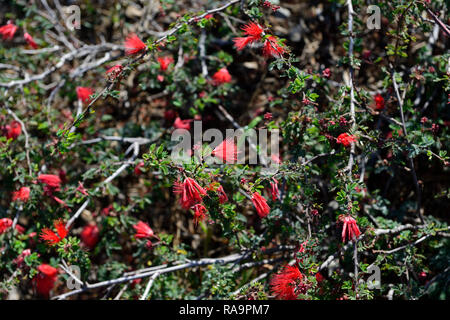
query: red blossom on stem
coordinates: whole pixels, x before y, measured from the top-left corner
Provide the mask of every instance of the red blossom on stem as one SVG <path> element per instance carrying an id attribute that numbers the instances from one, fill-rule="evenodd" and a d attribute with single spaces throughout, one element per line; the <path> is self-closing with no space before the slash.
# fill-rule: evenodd
<path id="1" fill-rule="evenodd" d="M 142 42 L 136 34 L 132 33 L 133 34 L 128 35 L 125 42 L 125 51 L 127 55 L 132 55 L 140 52 L 147 49 L 147 47 L 144 42 Z"/>
<path id="2" fill-rule="evenodd" d="M 342 235 L 342 240 L 345 244 L 346 241 L 352 240 L 355 240 L 361 233 L 359 229 L 355 219 L 353 218 L 354 217 L 341 215 L 338 219 L 341 224 L 342 222 L 342 232 L 341 237 Z"/>
<path id="3" fill-rule="evenodd" d="M 92 88 L 86 87 L 82 87 L 78 86 L 77 88 L 76 86 L 76 91 L 78 99 L 85 103 L 89 103 L 91 101 L 90 96 L 95 92 Z"/>
<path id="4" fill-rule="evenodd" d="M 174 122 L 173 126 L 177 129 L 181 129 L 190 130 L 191 126 L 191 124 L 190 124 L 193 120 L 194 119 L 190 119 L 182 120 L 181 118 L 177 117 Z"/>
<path id="5" fill-rule="evenodd" d="M 17 121 L 13 121 L 8 125 L 7 125 L 3 128 L 2 128 L 4 132 L 4 137 L 5 135 L 7 139 L 11 139 L 15 140 L 16 139 L 20 136 L 22 129 L 20 123 Z"/>
<path id="6" fill-rule="evenodd" d="M 99 229 L 95 224 L 91 224 L 84 227 L 80 235 L 83 244 L 87 247 L 92 250 L 96 245 L 98 243 L 99 237 Z"/>
<path id="7" fill-rule="evenodd" d="M 10 218 L 3 218 L 1 219 L 0 220 L 0 235 L 4 233 L 12 226 L 13 222 Z"/>
<path id="8" fill-rule="evenodd" d="M 279 198 L 280 197 L 278 185 L 278 181 L 274 178 L 273 178 L 271 183 L 270 181 L 271 190 L 271 194 L 273 201 L 277 201 Z"/>
<path id="9" fill-rule="evenodd" d="M 171 63 L 175 62 L 174 61 L 172 57 L 158 57 L 157 60 L 160 66 L 160 70 L 162 71 L 166 71 Z"/>
<path id="10" fill-rule="evenodd" d="M 254 192 L 252 196 L 252 201 L 260 218 L 263 218 L 267 216 L 270 212 L 270 208 L 267 203 L 266 199 L 257 192 Z"/>
<path id="11" fill-rule="evenodd" d="M 346 147 L 351 146 L 349 145 L 353 142 L 356 142 L 357 140 L 355 136 L 347 134 L 348 133 L 341 133 L 337 138 L 337 143 L 340 144 L 341 144 Z"/>
<path id="12" fill-rule="evenodd" d="M 222 204 L 228 201 L 228 198 L 222 186 L 223 185 L 220 185 L 217 190 L 218 195 L 220 204 Z"/>
<path id="13" fill-rule="evenodd" d="M 3 41 L 4 40 L 13 40 L 11 39 L 15 36 L 14 35 L 18 29 L 18 27 L 12 23 L 9 22 L 9 23 L 5 25 L 0 27 L 0 34 L 2 34 Z"/>
<path id="14" fill-rule="evenodd" d="M 303 276 L 297 267 L 287 265 L 277 274 L 273 277 L 270 283 L 271 289 L 273 293 L 277 299 L 288 300 L 297 300 L 298 294 L 302 292 L 302 282 Z"/>
<path id="15" fill-rule="evenodd" d="M 196 228 L 197 226 L 199 221 L 204 221 L 206 218 L 207 209 L 201 204 L 197 204 L 192 207 L 192 208 L 194 211 L 194 224 Z"/>
<path id="16" fill-rule="evenodd" d="M 14 201 L 18 200 L 26 202 L 27 201 L 28 201 L 30 193 L 30 188 L 28 187 L 22 187 L 17 191 L 13 192 L 13 195 L 12 200 Z"/>
<path id="17" fill-rule="evenodd" d="M 114 80 L 115 79 L 120 75 L 123 70 L 123 66 L 119 64 L 109 68 L 106 72 L 106 74 L 109 76 L 110 80 Z"/>
<path id="18" fill-rule="evenodd" d="M 34 49 L 38 49 L 38 46 L 31 35 L 29 33 L 25 32 L 24 34 L 24 38 L 29 45 Z"/>
<path id="19" fill-rule="evenodd" d="M 174 193 L 181 194 L 180 203 L 183 208 L 187 209 L 196 204 L 202 202 L 202 196 L 206 195 L 205 189 L 200 186 L 194 179 L 190 178 L 186 178 L 183 183 L 175 182 L 174 187 Z"/>
<path id="20" fill-rule="evenodd" d="M 40 238 L 45 241 L 46 241 L 48 245 L 55 245 L 61 241 L 67 236 L 68 232 L 62 220 L 58 220 L 54 221 L 54 228 L 56 229 L 56 233 L 50 229 L 48 228 L 43 228 L 41 231 Z"/>
<path id="21" fill-rule="evenodd" d="M 378 110 L 383 110 L 385 107 L 385 101 L 381 94 L 377 94 L 376 96 L 375 94 L 374 100 L 376 105 L 375 109 Z"/>
<path id="22" fill-rule="evenodd" d="M 276 58 L 281 56 L 286 52 L 284 48 L 280 45 L 276 37 L 274 36 L 268 36 L 265 41 L 263 47 L 263 55 L 266 57 L 274 57 Z"/>
<path id="23" fill-rule="evenodd" d="M 135 237 L 139 239 L 146 238 L 150 238 L 154 236 L 154 232 L 153 231 L 149 226 L 149 225 L 141 221 L 140 221 L 134 225 L 133 226 L 133 227 L 136 231 Z"/>
<path id="24" fill-rule="evenodd" d="M 226 67 L 220 69 L 212 76 L 215 85 L 220 85 L 222 84 L 231 82 L 231 76 L 227 69 Z"/>

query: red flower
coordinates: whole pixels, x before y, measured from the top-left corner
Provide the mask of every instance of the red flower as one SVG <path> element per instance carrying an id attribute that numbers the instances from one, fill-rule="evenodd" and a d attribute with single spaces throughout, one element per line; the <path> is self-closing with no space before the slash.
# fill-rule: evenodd
<path id="1" fill-rule="evenodd" d="M 16 224 L 15 228 L 19 234 L 23 234 L 25 232 L 25 228 L 18 224 Z"/>
<path id="2" fill-rule="evenodd" d="M 138 223 L 133 226 L 133 227 L 136 231 L 135 237 L 139 239 L 142 238 L 149 238 L 154 236 L 154 233 L 152 229 L 145 223 L 141 221 L 138 222 Z"/>
<path id="3" fill-rule="evenodd" d="M 197 227 L 199 221 L 204 221 L 206 218 L 207 209 L 201 204 L 195 204 L 192 209 L 194 210 L 194 225 Z"/>
<path id="4" fill-rule="evenodd" d="M 376 106 L 375 110 L 383 110 L 385 107 L 385 101 L 381 94 L 376 94 L 374 98 Z"/>
<path id="5" fill-rule="evenodd" d="M 90 97 L 94 92 L 94 90 L 88 87 L 79 87 L 79 85 L 76 89 L 76 91 L 78 99 L 85 103 L 89 103 L 90 101 Z"/>
<path id="6" fill-rule="evenodd" d="M 147 49 L 146 45 L 139 38 L 136 34 L 132 33 L 133 34 L 128 35 L 125 42 L 125 51 L 127 55 L 132 55 L 140 52 Z"/>
<path id="7" fill-rule="evenodd" d="M 83 194 L 83 195 L 88 196 L 89 196 L 89 195 L 87 191 L 84 187 L 83 183 L 81 183 L 80 181 L 78 182 L 79 184 L 76 190 Z"/>
<path id="8" fill-rule="evenodd" d="M 337 142 L 338 144 L 342 144 L 346 147 L 350 146 L 351 143 L 357 141 L 356 137 L 352 135 L 348 135 L 347 133 L 341 133 L 337 138 Z"/>
<path id="9" fill-rule="evenodd" d="M 13 196 L 12 200 L 14 201 L 18 200 L 25 201 L 23 202 L 28 201 L 30 193 L 30 188 L 28 187 L 22 187 L 17 191 L 13 192 Z"/>
<path id="10" fill-rule="evenodd" d="M 342 240 L 344 243 L 349 240 L 353 240 L 357 238 L 361 233 L 357 225 L 356 221 L 353 217 L 341 215 L 338 219 L 343 224 L 342 231 Z"/>
<path id="11" fill-rule="evenodd" d="M 64 239 L 67 236 L 68 232 L 62 220 L 58 220 L 54 221 L 54 226 L 56 230 L 57 233 L 53 232 L 51 229 L 47 228 L 43 228 L 41 231 L 40 238 L 45 241 L 47 241 L 48 246 L 49 245 L 54 245 L 58 243 Z"/>
<path id="12" fill-rule="evenodd" d="M 43 296 L 48 297 L 51 290 L 52 290 L 57 279 L 58 269 L 55 268 L 47 264 L 42 264 L 36 269 L 40 272 L 35 276 L 34 280 L 36 283 L 36 290 L 39 294 Z"/>
<path id="13" fill-rule="evenodd" d="M 38 46 L 31 35 L 26 32 L 24 33 L 24 37 L 27 43 L 34 49 L 38 49 Z"/>
<path id="14" fill-rule="evenodd" d="M 330 78 L 331 74 L 331 72 L 329 68 L 327 68 L 322 71 L 322 75 L 326 78 Z"/>
<path id="15" fill-rule="evenodd" d="M 182 120 L 178 117 L 177 117 L 174 122 L 173 126 L 177 129 L 181 129 L 190 130 L 191 126 L 190 123 L 194 120 L 190 119 Z"/>
<path id="16" fill-rule="evenodd" d="M 12 226 L 13 222 L 10 218 L 3 218 L 1 219 L 0 220 L 0 235 L 4 233 Z"/>
<path id="17" fill-rule="evenodd" d="M 174 189 L 174 193 L 181 194 L 180 202 L 183 208 L 187 209 L 196 204 L 202 201 L 202 196 L 206 195 L 205 189 L 200 186 L 194 179 L 190 178 L 186 178 L 183 183 L 175 182 Z"/>
<path id="18" fill-rule="evenodd" d="M 99 231 L 98 227 L 94 224 L 90 224 L 92 225 L 85 226 L 82 231 L 80 235 L 81 239 L 85 246 L 89 248 L 89 249 L 93 249 L 96 245 L 99 239 Z"/>
<path id="19" fill-rule="evenodd" d="M 18 27 L 16 26 L 12 23 L 9 23 L 1 27 L 0 28 L 0 34 L 2 34 L 3 41 L 4 40 L 12 40 L 16 31 L 18 30 Z"/>
<path id="20" fill-rule="evenodd" d="M 25 257 L 31 255 L 31 250 L 29 249 L 24 249 L 20 255 L 15 259 L 13 261 L 19 268 L 22 267 L 24 260 Z"/>
<path id="21" fill-rule="evenodd" d="M 159 82 L 163 82 L 164 80 L 164 76 L 162 75 L 157 75 L 157 79 Z"/>
<path id="22" fill-rule="evenodd" d="M 254 40 L 252 41 L 260 40 L 263 32 L 263 29 L 258 25 L 255 23 L 251 22 L 248 24 L 243 26 L 242 29 L 246 35 L 247 35 L 253 38 Z"/>
<path id="23" fill-rule="evenodd" d="M 157 59 L 159 63 L 161 72 L 162 71 L 166 71 L 169 65 L 174 62 L 173 58 L 171 57 L 158 57 Z"/>
<path id="24" fill-rule="evenodd" d="M 5 134 L 6 138 L 15 140 L 16 139 L 20 136 L 22 128 L 21 127 L 20 123 L 17 121 L 12 121 L 11 124 L 5 126 L 4 131 L 6 131 Z"/>
<path id="25" fill-rule="evenodd" d="M 288 300 L 296 300 L 299 293 L 303 293 L 302 280 L 303 276 L 297 267 L 286 265 L 282 271 L 273 277 L 270 283 L 271 289 L 277 299 Z"/>
<path id="26" fill-rule="evenodd" d="M 265 41 L 263 47 L 263 55 L 266 57 L 279 57 L 283 54 L 285 53 L 285 49 L 281 46 L 280 46 L 276 37 L 274 36 L 268 36 Z"/>
<path id="27" fill-rule="evenodd" d="M 252 39 L 252 37 L 237 37 L 233 39 L 233 41 L 237 50 L 240 51 L 244 49 L 249 43 L 253 42 Z"/>
<path id="28" fill-rule="evenodd" d="M 228 198 L 222 186 L 220 184 L 217 190 L 218 195 L 220 204 L 222 204 L 228 201 Z"/>
<path id="29" fill-rule="evenodd" d="M 319 272 L 318 271 L 315 275 L 316 281 L 319 283 L 323 281 L 324 280 L 325 280 L 324 276 Z"/>
<path id="30" fill-rule="evenodd" d="M 237 147 L 233 140 L 234 139 L 227 139 L 223 141 L 212 151 L 211 155 L 222 160 L 223 161 L 227 163 L 234 163 L 237 159 Z"/>
<path id="31" fill-rule="evenodd" d="M 270 212 L 270 208 L 267 204 L 267 203 L 266 199 L 257 192 L 254 192 L 252 196 L 252 201 L 260 218 L 263 218 L 267 216 Z"/>
<path id="32" fill-rule="evenodd" d="M 280 195 L 279 192 L 278 186 L 278 182 L 275 178 L 271 179 L 274 181 L 270 182 L 271 188 L 271 193 L 273 201 L 274 201 L 278 200 Z"/>
<path id="33" fill-rule="evenodd" d="M 50 174 L 42 174 L 38 176 L 38 181 L 57 191 L 58 191 L 61 185 L 61 180 L 59 176 Z"/>
<path id="34" fill-rule="evenodd" d="M 110 80 L 114 80 L 115 79 L 120 75 L 123 70 L 123 66 L 119 64 L 109 68 L 106 72 L 106 74 L 109 76 Z"/>
<path id="35" fill-rule="evenodd" d="M 145 163 L 141 161 L 142 162 L 140 162 L 135 166 L 134 171 L 135 175 L 139 176 L 140 175 L 142 174 L 142 171 L 139 169 L 145 166 Z"/>
<path id="36" fill-rule="evenodd" d="M 231 82 L 231 76 L 226 68 L 224 67 L 217 71 L 213 76 L 213 80 L 215 85 L 218 85 Z"/>

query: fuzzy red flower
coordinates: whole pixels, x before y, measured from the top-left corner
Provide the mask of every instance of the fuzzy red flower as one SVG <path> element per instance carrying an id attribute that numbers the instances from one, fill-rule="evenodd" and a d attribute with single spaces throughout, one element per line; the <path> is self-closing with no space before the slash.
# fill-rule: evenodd
<path id="1" fill-rule="evenodd" d="M 227 68 L 224 67 L 217 71 L 212 77 L 215 85 L 218 85 L 231 82 L 231 76 L 227 69 Z"/>
<path id="2" fill-rule="evenodd" d="M 140 168 L 144 167 L 145 165 L 145 163 L 141 161 L 142 162 L 140 162 L 135 166 L 134 171 L 135 175 L 139 176 L 140 174 L 141 176 L 142 172 Z"/>
<path id="3" fill-rule="evenodd" d="M 353 217 L 341 215 L 338 219 L 342 224 L 342 240 L 344 243 L 349 240 L 353 240 L 357 238 L 361 233 L 357 225 L 356 221 Z"/>
<path id="4" fill-rule="evenodd" d="M 225 139 L 212 151 L 211 155 L 222 160 L 223 161 L 227 163 L 234 163 L 237 159 L 237 147 L 233 140 L 234 139 Z"/>
<path id="5" fill-rule="evenodd" d="M 252 201 L 260 218 L 263 218 L 267 216 L 270 212 L 270 208 L 267 204 L 267 203 L 266 199 L 257 192 L 254 192 L 252 196 Z"/>
<path id="6" fill-rule="evenodd" d="M 194 120 L 190 119 L 182 120 L 181 118 L 177 117 L 174 122 L 173 125 L 176 129 L 181 129 L 190 130 L 191 126 L 191 124 L 190 123 Z"/>
<path id="7" fill-rule="evenodd" d="M 51 174 L 42 174 L 38 176 L 38 181 L 46 185 L 51 188 L 55 189 L 55 191 L 58 191 L 61 185 L 61 180 L 59 176 Z"/>
<path id="8" fill-rule="evenodd" d="M 296 300 L 299 293 L 302 293 L 302 282 L 303 276 L 297 267 L 286 265 L 280 273 L 276 274 L 272 279 L 270 283 L 271 289 L 273 293 L 277 299 L 288 300 Z"/>
<path id="9" fill-rule="evenodd" d="M 331 74 L 331 72 L 329 68 L 327 68 L 322 71 L 322 75 L 326 78 L 330 78 Z"/>
<path id="10" fill-rule="evenodd" d="M 4 218 L 0 219 L 0 235 L 7 231 L 11 226 L 12 226 L 13 222 L 10 218 Z"/>
<path id="11" fill-rule="evenodd" d="M 153 231 L 149 226 L 149 225 L 141 221 L 138 222 L 138 223 L 133 226 L 133 227 L 136 231 L 135 237 L 139 239 L 144 238 L 149 238 L 154 236 L 154 232 Z"/>
<path id="12" fill-rule="evenodd" d="M 31 35 L 29 33 L 25 32 L 24 34 L 24 38 L 29 45 L 34 49 L 38 49 L 38 46 Z"/>
<path id="13" fill-rule="evenodd" d="M 385 107 L 385 101 L 381 94 L 377 94 L 376 96 L 375 94 L 374 100 L 376 105 L 375 109 L 378 110 L 383 110 Z"/>
<path id="14" fill-rule="evenodd" d="M 233 39 L 233 41 L 237 50 L 240 51 L 244 49 L 249 43 L 253 42 L 251 37 L 237 37 Z"/>
<path id="15" fill-rule="evenodd" d="M 174 61 L 172 57 L 158 57 L 157 60 L 160 66 L 160 70 L 162 71 L 166 71 L 171 63 L 175 62 Z"/>
<path id="16" fill-rule="evenodd" d="M 241 28 L 244 32 L 244 34 L 245 34 L 257 40 L 261 39 L 263 31 L 263 30 L 258 24 L 251 22 L 249 24 L 245 25 Z"/>
<path id="17" fill-rule="evenodd" d="M 54 245 L 58 243 L 64 239 L 67 236 L 68 232 L 62 220 L 58 220 L 54 221 L 54 226 L 56 230 L 56 233 L 50 229 L 48 228 L 43 228 L 41 231 L 40 238 L 45 241 L 47 241 L 48 246 L 49 245 Z"/>
<path id="18" fill-rule="evenodd" d="M 199 221 L 204 221 L 206 218 L 207 209 L 201 204 L 195 204 L 192 209 L 194 210 L 194 224 L 196 228 L 197 226 Z"/>
<path id="19" fill-rule="evenodd" d="M 202 196 L 206 195 L 205 189 L 200 186 L 194 179 L 190 178 L 186 178 L 183 183 L 175 182 L 174 189 L 174 193 L 181 194 L 180 202 L 183 208 L 187 209 L 196 204 L 202 201 Z"/>
<path id="20" fill-rule="evenodd" d="M 13 40 L 11 39 L 15 36 L 14 35 L 18 29 L 18 27 L 12 23 L 9 23 L 1 27 L 0 28 L 0 34 L 2 34 L 3 41 L 4 40 Z"/>
<path id="21" fill-rule="evenodd" d="M 276 37 L 274 36 L 268 36 L 265 41 L 263 47 L 263 55 L 266 57 L 278 57 L 282 56 L 285 52 L 285 49 L 281 46 L 280 45 Z"/>
<path id="22" fill-rule="evenodd" d="M 22 187 L 17 191 L 13 192 L 13 196 L 12 199 L 13 201 L 20 200 L 25 202 L 28 201 L 30 193 L 30 188 L 28 187 Z"/>
<path id="23" fill-rule="evenodd" d="M 89 103 L 91 99 L 90 100 L 90 96 L 94 93 L 94 90 L 92 88 L 86 87 L 79 87 L 79 85 L 76 89 L 76 91 L 78 99 L 85 103 Z"/>
<path id="24" fill-rule="evenodd" d="M 36 284 L 36 290 L 41 296 L 48 297 L 51 290 L 52 290 L 57 279 L 58 269 L 55 268 L 47 264 L 42 264 L 36 269 L 40 272 L 35 276 L 34 280 Z"/>
<path id="25" fill-rule="evenodd" d="M 82 241 L 84 245 L 90 249 L 93 249 L 96 245 L 99 239 L 99 229 L 95 224 L 91 224 L 84 227 L 80 235 Z"/>
<path id="26" fill-rule="evenodd" d="M 89 195 L 82 182 L 79 181 L 78 184 L 78 186 L 76 190 L 83 194 L 83 195 L 88 196 L 89 196 Z"/>
<path id="27" fill-rule="evenodd" d="M 22 129 L 20 123 L 17 121 L 13 121 L 8 125 L 7 125 L 4 127 L 5 135 L 7 139 L 11 139 L 15 140 L 16 139 L 20 136 Z"/>
<path id="28" fill-rule="evenodd" d="M 357 140 L 355 136 L 347 134 L 348 133 L 341 133 L 337 138 L 337 143 L 340 144 L 341 144 L 346 147 L 351 146 L 349 145 L 353 142 L 356 142 Z"/>
<path id="29" fill-rule="evenodd" d="M 106 73 L 109 77 L 110 80 L 114 80 L 115 79 L 120 75 L 123 70 L 123 66 L 119 64 L 109 68 L 106 72 Z"/>
<path id="30" fill-rule="evenodd" d="M 280 193 L 279 195 L 278 181 L 274 178 L 273 177 L 272 182 L 270 182 L 271 189 L 271 193 L 273 201 L 277 201 L 279 199 Z"/>
<path id="31" fill-rule="evenodd" d="M 136 34 L 132 33 L 133 34 L 128 35 L 125 42 L 125 51 L 127 55 L 132 55 L 140 52 L 147 49 L 146 45 L 139 38 Z"/>

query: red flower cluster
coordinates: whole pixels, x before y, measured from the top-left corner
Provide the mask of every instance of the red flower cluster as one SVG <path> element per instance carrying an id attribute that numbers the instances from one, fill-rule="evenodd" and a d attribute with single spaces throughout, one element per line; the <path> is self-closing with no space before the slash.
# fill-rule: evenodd
<path id="1" fill-rule="evenodd" d="M 44 189 L 44 193 L 49 196 L 57 202 L 61 204 L 66 207 L 67 207 L 66 203 L 62 200 L 55 196 L 53 193 L 58 191 L 60 190 L 61 182 L 62 182 L 60 177 L 56 175 L 48 174 L 42 174 L 38 176 L 38 181 L 44 184 L 45 184 Z"/>
<path id="2" fill-rule="evenodd" d="M 147 49 L 147 47 L 139 38 L 136 34 L 132 33 L 133 34 L 128 35 L 125 42 L 125 51 L 127 55 L 132 55 L 140 52 Z"/>
<path id="3" fill-rule="evenodd" d="M 181 120 L 181 118 L 177 117 L 174 122 L 173 126 L 177 129 L 181 129 L 190 130 L 191 126 L 191 124 L 190 123 L 194 120 L 192 119 Z"/>
<path id="4" fill-rule="evenodd" d="M 279 198 L 280 197 L 278 185 L 278 181 L 274 178 L 273 178 L 271 183 L 270 181 L 271 189 L 271 193 L 273 201 L 277 201 Z"/>
<path id="5" fill-rule="evenodd" d="M 99 237 L 99 231 L 98 227 L 94 224 L 91 224 L 84 227 L 80 235 L 83 244 L 88 248 L 92 250 L 96 245 L 98 243 Z"/>
<path id="6" fill-rule="evenodd" d="M 0 219 L 0 235 L 7 231 L 11 226 L 12 226 L 13 222 L 10 218 L 4 218 Z"/>
<path id="7" fill-rule="evenodd" d="M 34 280 L 36 284 L 36 291 L 41 295 L 47 298 L 52 290 L 57 279 L 58 269 L 55 268 L 47 264 L 42 264 L 36 269 L 40 272 L 35 276 Z"/>
<path id="8" fill-rule="evenodd" d="M 260 26 L 252 22 L 247 25 L 244 25 L 242 28 L 246 37 L 237 37 L 233 39 L 233 40 L 238 51 L 243 50 L 247 45 L 256 41 L 258 41 L 262 38 L 263 30 Z"/>
<path id="9" fill-rule="evenodd" d="M 212 151 L 211 155 L 215 157 L 220 159 L 226 163 L 233 163 L 238 160 L 237 159 L 237 147 L 233 140 L 231 139 L 225 139 Z"/>
<path id="10" fill-rule="evenodd" d="M 267 36 L 263 46 L 263 55 L 268 58 L 269 57 L 278 57 L 282 56 L 285 52 L 285 51 L 284 47 L 280 46 L 280 45 L 276 37 L 271 35 L 272 36 Z"/>
<path id="11" fill-rule="evenodd" d="M 31 35 L 29 33 L 25 32 L 24 34 L 24 38 L 29 45 L 34 49 L 38 49 L 38 46 Z"/>
<path id="12" fill-rule="evenodd" d="M 218 85 L 231 82 L 231 76 L 227 69 L 225 67 L 220 69 L 212 76 L 215 85 Z"/>
<path id="13" fill-rule="evenodd" d="M 11 39 L 15 36 L 14 35 L 18 29 L 18 27 L 12 23 L 9 22 L 9 23 L 1 27 L 0 28 L 0 34 L 2 34 L 3 41 L 4 40 L 13 40 Z"/>
<path id="14" fill-rule="evenodd" d="M 222 186 L 223 185 L 219 185 L 219 186 L 217 190 L 218 195 L 220 204 L 222 204 L 228 201 L 228 198 Z"/>
<path id="15" fill-rule="evenodd" d="M 11 139 L 15 140 L 16 139 L 20 136 L 22 129 L 20 123 L 17 121 L 13 121 L 8 125 L 4 126 L 2 129 L 3 134 L 7 139 Z"/>
<path id="16" fill-rule="evenodd" d="M 355 219 L 353 218 L 354 217 L 341 215 L 338 219 L 341 224 L 342 222 L 342 240 L 344 243 L 349 240 L 353 240 L 357 238 L 361 233 L 359 229 Z"/>
<path id="17" fill-rule="evenodd" d="M 270 208 L 267 203 L 266 199 L 257 192 L 254 192 L 252 196 L 252 201 L 260 218 L 263 218 L 267 216 L 270 212 Z"/>
<path id="18" fill-rule="evenodd" d="M 47 241 L 48 246 L 49 245 L 55 245 L 61 241 L 67 236 L 68 232 L 62 220 L 58 220 L 54 221 L 54 226 L 56 230 L 56 233 L 50 229 L 48 228 L 43 228 L 41 231 L 40 238 L 45 241 Z"/>
<path id="19" fill-rule="evenodd" d="M 376 96 L 375 94 L 374 100 L 376 105 L 375 109 L 378 110 L 383 110 L 385 107 L 385 101 L 381 94 L 377 94 Z"/>
<path id="20" fill-rule="evenodd" d="M 17 191 L 13 192 L 13 196 L 12 199 L 13 201 L 20 200 L 25 202 L 28 201 L 30 193 L 30 188 L 28 187 L 22 187 Z"/>
<path id="21" fill-rule="evenodd" d="M 76 89 L 76 91 L 78 99 L 85 103 L 89 103 L 90 101 L 90 96 L 95 92 L 92 88 L 86 87 L 82 87 L 78 86 Z"/>
<path id="22" fill-rule="evenodd" d="M 200 186 L 194 179 L 190 178 L 186 178 L 183 183 L 175 182 L 174 189 L 174 193 L 181 194 L 180 203 L 184 209 L 188 209 L 192 206 L 198 203 L 202 202 L 202 196 L 206 195 L 205 189 Z"/>
<path id="23" fill-rule="evenodd" d="M 119 64 L 109 68 L 106 72 L 106 73 L 111 81 L 115 79 L 120 75 L 123 70 L 123 66 Z"/>
<path id="24" fill-rule="evenodd" d="M 303 290 L 302 282 L 303 276 L 297 267 L 286 265 L 282 271 L 273 277 L 270 283 L 271 289 L 277 299 L 288 300 L 296 300 L 300 292 L 301 294 Z"/>
<path id="25" fill-rule="evenodd" d="M 341 144 L 346 147 L 351 146 L 349 145 L 353 142 L 356 142 L 357 140 L 355 136 L 347 134 L 348 133 L 341 133 L 337 138 L 337 143 L 340 144 Z"/>
<path id="26" fill-rule="evenodd" d="M 207 210 L 204 205 L 200 204 L 195 204 L 192 209 L 194 210 L 194 225 L 197 227 L 199 221 L 203 221 L 207 218 L 206 217 Z"/>
<path id="27" fill-rule="evenodd" d="M 138 223 L 133 226 L 133 227 L 136 231 L 135 237 L 139 239 L 144 238 L 150 238 L 154 236 L 154 232 L 153 231 L 149 226 L 149 225 L 141 221 L 138 222 Z"/>
<path id="28" fill-rule="evenodd" d="M 157 60 L 160 66 L 160 70 L 162 71 L 166 71 L 171 63 L 175 62 L 174 61 L 172 57 L 158 57 Z"/>

